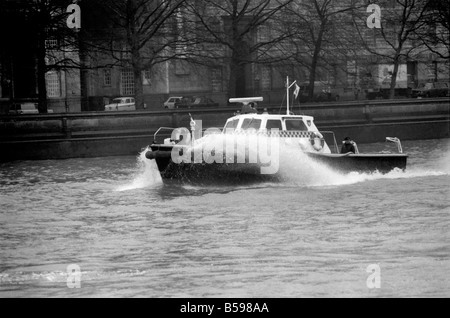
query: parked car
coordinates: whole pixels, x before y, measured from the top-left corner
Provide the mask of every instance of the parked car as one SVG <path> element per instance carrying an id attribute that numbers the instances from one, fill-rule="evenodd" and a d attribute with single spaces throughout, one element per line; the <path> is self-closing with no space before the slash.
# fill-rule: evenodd
<path id="1" fill-rule="evenodd" d="M 337 101 L 340 99 L 340 95 L 337 89 L 332 88 L 329 84 L 318 81 L 314 82 L 314 95 L 311 101 L 308 95 L 309 83 L 307 82 L 300 83 L 300 91 L 298 97 L 297 97 L 300 102 L 312 102 Z"/>
<path id="2" fill-rule="evenodd" d="M 136 110 L 134 98 L 130 97 L 121 97 L 113 99 L 112 103 L 109 104 L 105 106 L 105 111 L 132 111 Z"/>
<path id="3" fill-rule="evenodd" d="M 188 108 L 207 107 L 218 107 L 219 105 L 220 104 L 207 97 L 201 96 L 195 96 L 193 97 L 184 97 L 179 101 L 175 103 L 175 108 Z"/>
<path id="4" fill-rule="evenodd" d="M 429 82 L 427 83 L 423 83 L 419 84 L 417 88 L 412 90 L 411 96 L 414 98 L 421 97 L 441 97 L 450 96 L 449 91 L 450 93 L 450 90 L 449 83 L 443 82 Z"/>
<path id="5" fill-rule="evenodd" d="M 218 107 L 219 105 L 219 103 L 207 97 L 195 97 L 194 100 L 193 105 L 192 103 L 191 107 Z"/>
<path id="6" fill-rule="evenodd" d="M 16 103 L 12 105 L 11 105 L 8 112 L 11 115 L 32 114 L 39 114 L 38 108 L 38 104 L 36 103 Z M 47 112 L 49 113 L 53 113 L 53 109 L 48 109 Z"/>
<path id="7" fill-rule="evenodd" d="M 180 101 L 183 97 L 179 96 L 174 96 L 176 97 L 169 97 L 168 100 L 163 103 L 164 108 L 169 109 L 174 109 L 175 107 L 175 103 Z"/>
<path id="8" fill-rule="evenodd" d="M 23 104 L 17 103 L 19 104 L 14 104 L 10 106 L 9 110 L 9 114 L 13 115 L 24 114 L 37 114 L 39 113 L 38 109 L 37 104 L 33 103 L 21 103 Z"/>
<path id="9" fill-rule="evenodd" d="M 391 76 L 386 76 L 381 83 L 370 86 L 368 84 L 366 91 L 366 98 L 370 100 L 379 99 L 389 99 L 391 92 Z M 412 83 L 408 81 L 404 80 L 397 80 L 395 84 L 394 91 L 394 97 L 409 98 L 412 93 Z"/>

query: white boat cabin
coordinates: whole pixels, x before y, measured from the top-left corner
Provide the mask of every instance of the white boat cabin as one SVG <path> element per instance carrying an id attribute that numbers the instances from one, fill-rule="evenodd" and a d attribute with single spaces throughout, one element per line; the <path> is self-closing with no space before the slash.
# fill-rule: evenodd
<path id="1" fill-rule="evenodd" d="M 229 100 L 232 103 L 241 103 L 243 111 L 242 113 L 228 119 L 224 127 L 224 132 L 229 133 L 252 130 L 258 132 L 269 132 L 273 129 L 285 132 L 312 132 L 316 133 L 322 137 L 314 123 L 314 118 L 310 116 L 296 115 L 292 115 L 289 113 L 284 115 L 278 114 L 270 114 L 266 111 L 260 114 L 259 115 L 253 107 L 257 102 L 263 101 L 263 97 L 250 97 L 248 98 L 233 98 Z"/>
<path id="2" fill-rule="evenodd" d="M 257 132 L 269 132 L 273 129 L 276 129 L 280 131 L 290 132 L 299 131 L 319 133 L 319 131 L 315 125 L 313 117 L 309 116 L 295 115 L 273 115 L 271 114 L 264 113 L 260 114 L 251 114 L 237 115 L 228 119 L 224 127 L 224 133 L 230 133 L 242 131 L 253 130 Z"/>
<path id="3" fill-rule="evenodd" d="M 266 110 L 262 113 L 258 114 L 251 104 L 262 100 L 262 97 L 242 98 L 230 99 L 231 102 L 244 104 L 242 108 L 249 111 L 234 116 L 228 119 L 223 130 L 223 134 L 251 134 L 256 133 L 261 134 L 265 134 L 269 136 L 281 137 L 286 142 L 295 141 L 299 144 L 303 151 L 308 151 L 328 153 L 331 152 L 323 136 L 314 123 L 314 119 L 312 116 L 300 115 L 294 115 L 287 111 L 287 114 L 269 114 Z"/>

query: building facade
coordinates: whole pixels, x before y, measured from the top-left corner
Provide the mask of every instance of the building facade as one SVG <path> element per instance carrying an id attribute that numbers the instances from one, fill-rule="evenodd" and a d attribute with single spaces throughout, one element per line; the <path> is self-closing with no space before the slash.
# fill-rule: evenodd
<path id="1" fill-rule="evenodd" d="M 279 103 L 284 99 L 286 75 L 300 83 L 309 83 L 312 71 L 319 91 L 325 85 L 344 100 L 363 99 L 365 90 L 385 84 L 392 74 L 394 50 L 397 46 L 396 39 L 402 23 L 395 22 L 395 13 L 402 9 L 394 6 L 392 1 L 379 1 L 383 30 L 366 27 L 368 1 L 349 1 L 331 2 L 328 12 L 336 11 L 323 26 L 323 40 L 319 46 L 303 32 L 310 26 L 320 30 L 320 14 L 308 11 L 315 0 L 294 0 L 282 5 L 276 0 L 262 8 L 261 1 L 250 1 L 247 8 L 242 1 L 233 1 L 239 14 L 234 16 L 218 2 L 188 1 L 192 6 L 183 7 L 183 1 L 153 2 L 158 4 L 173 3 L 176 7 L 163 13 L 168 15 L 160 31 L 151 25 L 145 30 L 147 20 L 141 16 L 134 20 L 146 32 L 131 34 L 116 25 L 125 18 L 105 9 L 105 4 L 112 5 L 115 0 L 110 3 L 99 1 L 80 1 L 82 12 L 82 30 L 75 36 L 62 32 L 54 32 L 45 39 L 47 71 L 45 75 L 48 107 L 55 112 L 100 111 L 114 98 L 120 96 L 133 96 L 141 92 L 147 109 L 159 110 L 169 96 L 205 95 L 225 106 L 229 97 L 263 96 L 268 103 Z M 28 1 L 4 0 L 0 25 L 4 44 L 0 49 L 0 101 L 3 113 L 13 101 L 34 100 L 38 97 L 37 35 L 31 31 L 35 22 L 23 7 Z M 397 85 L 412 88 L 425 81 L 449 81 L 449 59 L 441 57 L 448 54 L 448 47 L 437 47 L 445 53 L 441 55 L 424 47 L 421 39 L 410 37 L 404 41 L 398 62 Z M 135 39 L 147 36 L 153 30 L 155 34 L 136 50 L 132 48 Z M 431 27 L 429 32 L 448 33 L 442 26 Z M 73 1 L 53 0 L 64 10 L 66 5 Z M 143 0 L 117 1 L 117 3 L 135 3 Z M 69 37 L 72 41 L 70 45 L 63 45 Z M 345 10 L 345 5 L 354 6 L 351 10 Z M 15 34 L 7 31 L 12 26 Z M 71 60 L 70 65 L 60 63 Z"/>

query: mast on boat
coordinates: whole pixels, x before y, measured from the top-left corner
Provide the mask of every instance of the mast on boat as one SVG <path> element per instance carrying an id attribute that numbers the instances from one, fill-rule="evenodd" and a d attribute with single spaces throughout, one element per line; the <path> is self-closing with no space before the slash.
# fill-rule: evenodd
<path id="1" fill-rule="evenodd" d="M 287 94 L 287 115 L 290 115 L 290 106 L 289 95 L 289 91 L 292 86 L 296 84 L 297 81 L 294 81 L 294 82 L 290 84 L 289 80 L 289 76 L 287 76 L 286 86 Z"/>

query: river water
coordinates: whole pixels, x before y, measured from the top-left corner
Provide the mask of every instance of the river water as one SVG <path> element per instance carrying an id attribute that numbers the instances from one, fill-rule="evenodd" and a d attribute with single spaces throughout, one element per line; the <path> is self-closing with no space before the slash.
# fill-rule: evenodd
<path id="1" fill-rule="evenodd" d="M 403 141 L 404 151 L 410 156 L 406 172 L 396 171 L 386 174 L 340 174 L 308 162 L 301 162 L 285 182 L 229 186 L 218 185 L 198 186 L 173 182 L 162 182 L 153 162 L 142 160 L 143 156 L 47 161 L 25 161 L 0 164 L 0 297 L 275 297 L 450 297 L 450 140 Z M 358 145 L 362 152 L 378 151 L 384 144 Z"/>

